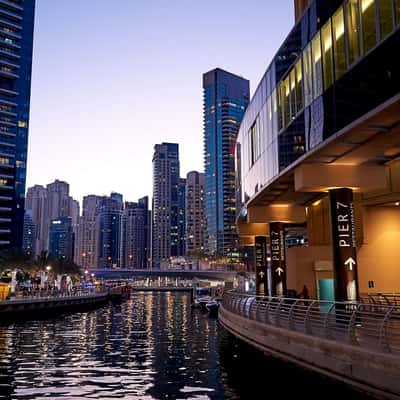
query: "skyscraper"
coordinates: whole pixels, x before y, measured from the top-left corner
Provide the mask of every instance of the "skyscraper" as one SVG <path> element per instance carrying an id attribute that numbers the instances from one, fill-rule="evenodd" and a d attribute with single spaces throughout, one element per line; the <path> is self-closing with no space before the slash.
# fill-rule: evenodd
<path id="1" fill-rule="evenodd" d="M 56 180 L 52 183 L 47 185 L 45 189 L 42 185 L 36 185 L 28 189 L 25 208 L 32 211 L 32 219 L 36 228 L 35 250 L 36 255 L 43 251 L 49 250 L 49 237 L 51 221 L 63 217 L 71 217 L 74 233 L 76 233 L 79 214 L 79 203 L 69 195 L 69 183 L 62 181 Z"/>
<path id="2" fill-rule="evenodd" d="M 74 236 L 71 217 L 61 217 L 61 218 L 52 220 L 50 224 L 49 237 L 49 256 L 59 259 L 66 259 L 72 261 L 74 256 Z"/>
<path id="3" fill-rule="evenodd" d="M 33 36 L 35 0 L 26 0 L 22 3 L 15 1 L 0 1 L 1 26 L 0 57 L 0 192 L 0 248 L 13 247 L 21 247 L 23 238 L 23 226 L 28 135 L 30 100 L 31 76 Z"/>
<path id="4" fill-rule="evenodd" d="M 124 268 L 135 269 L 146 269 L 147 265 L 149 244 L 148 241 L 149 220 L 148 201 L 148 196 L 142 198 L 136 203 L 126 201 L 123 213 L 122 230 L 122 265 Z"/>
<path id="5" fill-rule="evenodd" d="M 97 264 L 96 258 L 98 241 L 97 240 L 96 221 L 102 197 L 94 195 L 88 195 L 83 198 L 82 211 L 82 216 L 79 218 L 78 231 L 76 239 L 76 251 L 75 262 L 83 268 L 85 269 L 96 268 Z"/>
<path id="6" fill-rule="evenodd" d="M 96 218 L 96 234 L 97 244 L 96 248 L 97 252 L 96 257 L 97 268 L 115 268 L 121 266 L 121 229 L 123 201 L 122 194 L 112 193 L 110 197 L 103 197 L 100 202 L 98 214 Z"/>
<path id="7" fill-rule="evenodd" d="M 42 251 L 47 250 L 48 233 L 46 220 L 47 210 L 47 189 L 40 185 L 36 185 L 28 189 L 26 198 L 25 209 L 31 211 L 32 220 L 35 226 L 35 234 L 33 252 L 34 254 L 38 254 Z"/>
<path id="8" fill-rule="evenodd" d="M 238 247 L 235 224 L 235 173 L 234 156 L 235 144 L 240 124 L 249 101 L 249 81 L 233 74 L 217 68 L 204 74 L 203 79 L 204 101 L 204 149 L 205 171 L 205 208 L 207 228 L 207 250 L 210 255 L 229 256 Z"/>
<path id="9" fill-rule="evenodd" d="M 26 210 L 25 213 L 24 217 L 23 238 L 23 243 L 22 248 L 25 252 L 29 254 L 33 254 L 34 252 L 36 232 L 36 228 L 32 218 L 32 211 L 30 210 Z"/>
<path id="10" fill-rule="evenodd" d="M 186 254 L 189 255 L 203 252 L 205 248 L 205 219 L 204 215 L 205 199 L 204 189 L 205 185 L 205 175 L 196 171 L 192 171 L 187 174 L 186 182 L 185 205 L 185 222 L 186 232 L 185 236 L 186 246 Z"/>
<path id="11" fill-rule="evenodd" d="M 159 268 L 162 262 L 168 261 L 169 257 L 181 255 L 182 242 L 180 226 L 180 198 L 179 194 L 182 183 L 180 183 L 179 145 L 172 143 L 155 144 L 153 160 L 153 194 L 152 217 L 152 263 L 154 268 Z"/>

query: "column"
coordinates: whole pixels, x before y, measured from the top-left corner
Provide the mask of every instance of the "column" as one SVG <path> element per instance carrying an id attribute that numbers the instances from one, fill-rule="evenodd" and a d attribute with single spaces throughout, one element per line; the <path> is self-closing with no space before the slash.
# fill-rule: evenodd
<path id="1" fill-rule="evenodd" d="M 271 296 L 284 296 L 287 288 L 286 267 L 285 244 L 285 224 L 281 222 L 273 222 L 269 224 L 270 230 L 271 261 L 271 287 L 272 291 Z"/>
<path id="2" fill-rule="evenodd" d="M 255 256 L 256 278 L 256 295 L 266 296 L 268 293 L 268 274 L 267 267 L 268 269 L 267 260 L 267 238 L 264 236 L 255 236 Z"/>
<path id="3" fill-rule="evenodd" d="M 335 301 L 357 301 L 359 297 L 357 270 L 357 258 L 356 249 L 355 226 L 354 213 L 353 190 L 346 188 L 329 190 L 331 221 L 333 256 L 333 264 L 335 291 Z"/>

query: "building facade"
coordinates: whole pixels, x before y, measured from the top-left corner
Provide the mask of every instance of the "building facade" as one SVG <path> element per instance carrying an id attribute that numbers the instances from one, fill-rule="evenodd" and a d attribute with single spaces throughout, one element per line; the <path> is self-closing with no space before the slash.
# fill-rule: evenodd
<path id="1" fill-rule="evenodd" d="M 256 260 L 256 268 L 266 267 L 265 248 L 270 252 L 271 295 L 285 294 L 285 287 L 300 291 L 305 282 L 313 297 L 328 300 L 349 301 L 357 300 L 363 292 L 396 292 L 400 284 L 397 261 L 399 257 L 400 221 L 400 143 L 400 59 L 398 55 L 400 36 L 400 3 L 395 0 L 314 0 L 309 4 L 277 52 L 257 88 L 241 124 L 236 147 L 236 160 L 239 189 L 238 197 L 243 206 L 237 220 L 241 243 L 253 246 L 261 257 Z M 288 231 L 306 226 L 308 246 L 285 246 L 285 236 Z M 260 276 L 268 276 L 267 271 L 260 269 Z"/>
<path id="2" fill-rule="evenodd" d="M 0 183 L 0 248 L 21 247 L 23 238 L 23 229 L 27 152 L 30 100 L 32 55 L 35 5 L 35 0 L 27 0 L 22 3 L 18 1 L 5 1 L 0 3 L 0 34 L 1 38 L 0 49 Z"/>
<path id="3" fill-rule="evenodd" d="M 73 261 L 74 255 L 74 235 L 71 217 L 61 217 L 61 218 L 52 220 L 50 225 L 49 238 L 49 256 L 56 259 L 64 259 L 68 260 Z"/>
<path id="4" fill-rule="evenodd" d="M 76 241 L 76 249 L 75 262 L 83 268 L 88 269 L 96 268 L 97 264 L 96 256 L 97 252 L 97 243 L 98 245 L 97 237 L 96 222 L 102 198 L 101 196 L 91 195 L 83 197 L 82 210 L 82 216 L 79 218 Z"/>
<path id="5" fill-rule="evenodd" d="M 204 105 L 203 115 L 204 123 L 204 150 L 205 172 L 205 213 L 207 228 L 207 250 L 210 255 L 228 256 L 236 250 L 238 246 L 235 224 L 236 203 L 235 196 L 235 163 L 234 152 L 239 126 L 249 101 L 249 81 L 243 78 L 220 69 L 216 69 L 203 74 Z"/>
<path id="6" fill-rule="evenodd" d="M 22 247 L 23 251 L 27 253 L 28 254 L 34 254 L 35 243 L 36 233 L 36 227 L 33 221 L 32 216 L 32 211 L 30 210 L 26 210 L 25 213 L 24 217 L 23 238 L 23 243 Z"/>
<path id="7" fill-rule="evenodd" d="M 129 202 L 125 203 L 122 220 L 122 267 L 129 269 L 146 269 L 147 267 L 149 255 L 149 244 L 148 240 L 149 236 L 149 223 L 148 196 L 140 199 L 137 203 Z"/>
<path id="8" fill-rule="evenodd" d="M 187 174 L 186 182 L 185 201 L 185 224 L 186 232 L 185 236 L 186 246 L 186 255 L 195 255 L 204 253 L 205 249 L 205 175 L 196 171 L 192 171 Z"/>
<path id="9" fill-rule="evenodd" d="M 155 144 L 153 160 L 153 192 L 152 215 L 152 264 L 154 268 L 159 268 L 162 262 L 168 262 L 170 257 L 180 256 L 183 248 L 182 229 L 181 222 L 183 217 L 181 209 L 182 201 L 182 182 L 180 182 L 179 145 L 172 143 Z"/>
<path id="10" fill-rule="evenodd" d="M 117 193 L 111 193 L 111 197 L 103 197 L 100 202 L 98 213 L 96 217 L 96 238 L 97 242 L 96 251 L 96 264 L 98 268 L 116 268 L 121 267 L 121 248 L 122 244 L 121 239 L 121 230 L 123 206 L 123 202 L 122 195 Z"/>

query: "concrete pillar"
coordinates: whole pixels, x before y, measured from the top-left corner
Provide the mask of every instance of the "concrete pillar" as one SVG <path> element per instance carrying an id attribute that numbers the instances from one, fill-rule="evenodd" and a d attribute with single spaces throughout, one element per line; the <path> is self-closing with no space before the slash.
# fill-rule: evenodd
<path id="1" fill-rule="evenodd" d="M 349 301 L 357 301 L 359 297 L 357 269 L 356 239 L 355 234 L 354 204 L 353 199 L 353 191 L 348 188 L 343 188 L 339 189 L 329 190 L 332 235 L 333 257 L 333 263 L 335 290 L 335 300 L 340 302 Z"/>
<path id="2" fill-rule="evenodd" d="M 268 280 L 267 249 L 267 240 L 266 236 L 255 236 L 255 256 L 256 278 L 256 294 L 264 296 L 268 294 Z"/>
<path id="3" fill-rule="evenodd" d="M 285 296 L 287 288 L 286 265 L 285 242 L 285 224 L 281 222 L 273 222 L 269 224 L 270 228 L 271 261 L 271 289 L 272 291 L 271 296 Z"/>

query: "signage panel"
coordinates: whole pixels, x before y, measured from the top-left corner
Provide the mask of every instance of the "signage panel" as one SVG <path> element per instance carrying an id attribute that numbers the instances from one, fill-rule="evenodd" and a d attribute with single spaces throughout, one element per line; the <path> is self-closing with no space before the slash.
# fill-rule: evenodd
<path id="1" fill-rule="evenodd" d="M 353 194 L 353 190 L 346 188 L 329 190 L 330 202 L 331 224 L 332 234 L 333 256 L 335 291 L 335 301 L 358 301 L 358 294 L 357 258 L 356 249 L 355 226 Z"/>
<path id="2" fill-rule="evenodd" d="M 255 255 L 256 277 L 256 295 L 267 295 L 268 282 L 268 278 L 267 251 L 267 238 L 264 236 L 255 236 Z"/>
<path id="3" fill-rule="evenodd" d="M 285 224 L 280 222 L 274 222 L 269 224 L 270 228 L 270 235 L 271 257 L 271 264 L 272 296 L 283 296 L 286 292 L 287 286 L 286 279 L 286 267 L 285 244 Z"/>

